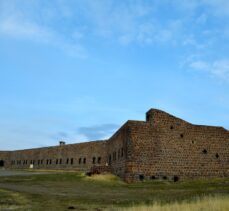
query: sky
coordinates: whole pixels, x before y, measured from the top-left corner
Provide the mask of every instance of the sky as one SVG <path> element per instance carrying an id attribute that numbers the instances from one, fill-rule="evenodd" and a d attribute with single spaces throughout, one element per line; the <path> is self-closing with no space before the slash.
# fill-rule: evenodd
<path id="1" fill-rule="evenodd" d="M 229 0 L 221 0 L 104 0 L 0 0 L 0 150 L 9 150 L 40 147 L 55 145 L 61 140 L 71 143 L 76 143 L 94 140 L 107 139 L 128 120 L 145 120 L 145 113 L 151 108 L 158 108 L 195 124 L 216 125 L 229 129 Z"/>

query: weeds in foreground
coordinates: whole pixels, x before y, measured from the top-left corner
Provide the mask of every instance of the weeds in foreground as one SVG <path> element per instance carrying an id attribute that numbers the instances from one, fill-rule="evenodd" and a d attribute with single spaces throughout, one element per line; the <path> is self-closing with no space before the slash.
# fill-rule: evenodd
<path id="1" fill-rule="evenodd" d="M 146 205 L 134 206 L 126 208 L 116 208 L 110 210 L 125 211 L 182 211 L 228 211 L 229 209 L 229 196 L 206 196 L 202 198 L 197 198 L 196 200 L 192 201 L 174 202 L 170 204 L 165 204 L 163 205 L 159 203 L 155 203 L 152 205 Z"/>

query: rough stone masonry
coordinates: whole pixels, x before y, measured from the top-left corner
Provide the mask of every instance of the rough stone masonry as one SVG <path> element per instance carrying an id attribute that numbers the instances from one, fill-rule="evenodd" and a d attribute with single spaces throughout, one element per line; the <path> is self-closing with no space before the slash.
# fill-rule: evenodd
<path id="1" fill-rule="evenodd" d="M 0 168 L 19 169 L 26 169 L 30 168 L 39 169 L 72 169 L 85 172 L 95 171 L 99 173 L 105 171 L 109 171 L 114 174 L 119 176 L 128 182 L 132 182 L 142 180 L 171 180 L 175 181 L 187 179 L 202 178 L 206 178 L 229 177 L 229 131 L 221 127 L 194 125 L 160 110 L 154 109 L 150 109 L 146 114 L 146 121 L 136 121 L 128 120 L 109 140 L 86 142 L 88 143 L 68 144 L 67 145 L 63 142 L 58 146 L 11 151 L 0 151 Z"/>

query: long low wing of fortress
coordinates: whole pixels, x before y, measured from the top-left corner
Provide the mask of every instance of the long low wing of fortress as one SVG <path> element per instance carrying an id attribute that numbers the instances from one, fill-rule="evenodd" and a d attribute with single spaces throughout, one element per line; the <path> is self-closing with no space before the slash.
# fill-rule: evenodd
<path id="1" fill-rule="evenodd" d="M 229 177 L 229 131 L 221 127 L 194 125 L 160 110 L 154 109 L 150 109 L 146 114 L 146 121 L 136 121 L 128 120 L 109 140 L 86 142 L 88 143 L 68 144 L 61 143 L 57 146 L 31 149 L 11 151 L 0 151 L 0 167 L 12 169 L 26 169 L 30 168 L 39 169 L 72 169 L 81 171 L 86 173 L 91 172 L 102 172 L 107 171 L 119 176 L 128 182 L 151 179 L 178 180 L 199 178 L 222 177 Z"/>

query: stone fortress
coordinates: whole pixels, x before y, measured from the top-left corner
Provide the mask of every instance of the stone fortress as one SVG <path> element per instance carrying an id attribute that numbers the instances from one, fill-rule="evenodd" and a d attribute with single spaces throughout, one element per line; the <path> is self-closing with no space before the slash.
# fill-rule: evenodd
<path id="1" fill-rule="evenodd" d="M 120 177 L 126 181 L 131 182 L 145 180 L 171 180 L 175 181 L 187 179 L 223 177 L 229 177 L 229 131 L 221 127 L 194 125 L 160 110 L 154 109 L 150 109 L 146 114 L 146 121 L 136 121 L 128 120 L 109 140 L 86 142 L 88 143 L 68 144 L 61 142 L 59 146 L 48 147 L 13 151 L 0 151 L 0 167 L 12 169 L 26 169 L 30 168 L 39 169 L 72 169 L 84 172 L 99 172 L 108 171 Z"/>

